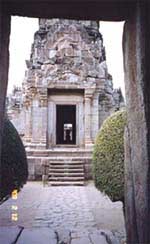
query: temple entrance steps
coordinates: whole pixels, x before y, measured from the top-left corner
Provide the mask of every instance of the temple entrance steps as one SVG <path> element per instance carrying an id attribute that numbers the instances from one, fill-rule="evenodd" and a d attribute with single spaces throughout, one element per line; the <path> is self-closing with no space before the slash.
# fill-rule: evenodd
<path id="1" fill-rule="evenodd" d="M 41 180 L 43 175 L 46 175 L 48 178 L 48 184 L 52 186 L 63 185 L 84 185 L 86 180 L 92 179 L 91 169 L 92 153 L 92 149 L 76 148 L 64 148 L 44 149 L 30 148 L 26 148 L 28 163 L 29 175 L 28 180 Z"/>
<path id="2" fill-rule="evenodd" d="M 28 148 L 27 146 L 26 151 L 28 156 L 43 157 L 75 157 L 91 157 L 92 149 L 90 148 L 84 149 L 86 148 L 73 148 L 67 147 L 69 148 L 63 148 L 59 147 L 50 149 L 34 148 Z"/>
<path id="3" fill-rule="evenodd" d="M 77 185 L 81 186 L 84 185 L 85 178 L 84 169 L 84 162 L 83 160 L 79 160 L 62 158 L 61 160 L 57 160 L 51 161 L 49 163 L 49 170 L 48 174 L 49 178 L 49 184 L 53 186 L 58 186 Z"/>

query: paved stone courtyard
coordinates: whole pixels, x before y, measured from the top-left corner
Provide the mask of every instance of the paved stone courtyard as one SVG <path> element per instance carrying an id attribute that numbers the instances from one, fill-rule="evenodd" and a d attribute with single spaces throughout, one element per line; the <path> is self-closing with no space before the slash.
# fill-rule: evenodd
<path id="1" fill-rule="evenodd" d="M 14 226 L 12 230 L 13 233 L 18 231 L 15 226 L 21 226 L 19 230 L 20 236 L 16 243 L 30 244 L 30 241 L 25 243 L 21 240 L 21 236 L 24 241 L 23 233 L 26 237 L 26 232 L 30 233 L 34 231 L 36 235 L 43 232 L 47 233 L 47 229 L 53 240 L 53 244 L 57 243 L 86 244 L 108 243 L 105 238 L 105 234 L 114 237 L 113 234 L 120 240 L 125 236 L 123 215 L 122 210 L 122 203 L 120 202 L 113 203 L 105 196 L 96 189 L 91 183 L 84 187 L 73 186 L 63 187 L 43 187 L 42 183 L 38 182 L 28 182 L 19 194 L 17 199 L 10 199 L 2 204 L 0 207 L 0 238 L 2 238 L 2 234 L 4 234 L 4 229 Z M 34 242 L 37 243 L 49 243 L 48 242 L 41 242 Z M 104 232 L 101 230 L 108 230 Z M 34 243 L 32 239 L 31 243 Z"/>

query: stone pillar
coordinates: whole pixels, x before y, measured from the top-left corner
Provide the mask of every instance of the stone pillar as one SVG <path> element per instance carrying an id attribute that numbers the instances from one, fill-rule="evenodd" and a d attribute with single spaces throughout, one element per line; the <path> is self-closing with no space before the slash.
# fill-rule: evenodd
<path id="1" fill-rule="evenodd" d="M 78 129 L 77 127 L 78 131 L 78 137 L 79 137 L 78 139 L 79 147 L 84 147 L 84 112 L 83 101 L 81 102 L 79 102 L 77 106 L 78 108 L 78 122 L 76 117 L 76 121 L 78 124 Z"/>
<path id="2" fill-rule="evenodd" d="M 55 146 L 56 142 L 55 137 L 56 139 L 56 127 L 55 129 L 56 125 L 55 127 L 56 123 L 56 113 L 55 108 L 56 110 L 55 106 L 56 107 L 53 101 L 49 100 L 48 103 L 48 118 L 47 133 L 48 137 L 47 135 L 48 139 L 47 137 L 47 144 L 48 148 Z"/>
<path id="3" fill-rule="evenodd" d="M 35 97 L 32 102 L 32 143 L 38 144 L 42 142 L 42 110 L 40 104 L 39 98 L 37 98 Z"/>
<path id="4" fill-rule="evenodd" d="M 92 141 L 94 141 L 99 129 L 99 91 L 97 90 L 93 96 L 92 103 L 92 113 L 91 117 L 92 125 L 91 131 L 92 129 Z"/>
<path id="5" fill-rule="evenodd" d="M 1 159 L 2 141 L 2 137 L 4 120 L 5 106 L 5 101 L 7 89 L 8 77 L 9 59 L 9 44 L 10 26 L 10 16 L 4 14 L 4 9 L 3 11 L 1 4 L 1 0 L 0 3 L 0 194 L 1 192 L 1 173 L 2 175 L 1 168 Z"/>
<path id="6" fill-rule="evenodd" d="M 25 108 L 25 137 L 24 138 L 25 142 L 31 142 L 32 127 L 31 112 L 31 105 Z"/>
<path id="7" fill-rule="evenodd" d="M 41 130 L 42 128 L 41 135 L 41 141 L 45 146 L 46 148 L 47 134 L 47 123 L 48 123 L 47 119 L 48 121 L 47 116 L 47 108 L 48 110 L 47 105 L 47 96 L 44 96 L 43 98 L 42 96 L 40 101 L 41 111 L 42 123 L 41 128 L 42 126 Z"/>
<path id="8" fill-rule="evenodd" d="M 150 64 L 149 60 L 150 54 L 150 38 L 149 40 L 150 32 L 150 3 L 137 3 L 130 19 L 125 23 L 123 43 L 124 51 L 125 88 L 126 92 L 127 111 L 128 123 L 125 135 L 125 213 L 127 236 L 127 243 L 137 243 L 135 244 L 144 243 L 150 243 L 150 233 L 149 229 L 150 225 Z"/>
<path id="9" fill-rule="evenodd" d="M 86 93 L 85 93 L 85 147 L 91 147 L 93 145 L 91 137 L 91 104 L 92 94 Z"/>

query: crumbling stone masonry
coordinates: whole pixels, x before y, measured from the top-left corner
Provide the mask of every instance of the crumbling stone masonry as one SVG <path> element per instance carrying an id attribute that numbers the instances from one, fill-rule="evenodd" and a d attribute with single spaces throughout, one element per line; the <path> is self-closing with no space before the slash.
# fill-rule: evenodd
<path id="1" fill-rule="evenodd" d="M 55 19 L 51 20 L 40 19 L 39 24 L 39 29 L 35 34 L 30 60 L 26 61 L 27 65 L 27 69 L 23 86 L 23 90 L 16 89 L 10 98 L 8 112 L 17 128 L 20 126 L 20 113 L 24 114 L 22 121 L 23 127 L 18 131 L 25 136 L 25 141 L 33 143 L 44 143 L 48 147 L 56 146 L 56 131 L 55 121 L 50 125 L 51 120 L 56 120 L 56 111 L 54 111 L 57 104 L 75 104 L 79 111 L 76 113 L 79 120 L 75 122 L 79 128 L 76 130 L 77 138 L 77 145 L 85 146 L 92 142 L 103 121 L 111 112 L 120 108 L 120 102 L 119 91 L 113 90 L 112 79 L 108 73 L 105 58 L 105 51 L 103 44 L 102 36 L 99 31 L 99 27 L 97 21 L 76 21 Z M 16 110 L 18 113 L 19 121 L 17 121 L 17 115 Z"/>
<path id="2" fill-rule="evenodd" d="M 95 21 L 82 21 L 53 19 L 49 20 L 45 19 L 39 19 L 39 30 L 35 33 L 31 53 L 30 60 L 26 60 L 27 70 L 25 74 L 22 91 L 16 89 L 10 101 L 10 106 L 8 113 L 23 137 L 26 146 L 38 149 L 47 149 L 51 150 L 60 147 L 65 149 L 72 147 L 78 157 L 81 155 L 77 152 L 81 149 L 84 157 L 91 157 L 92 147 L 97 133 L 104 119 L 114 111 L 120 109 L 121 103 L 123 99 L 120 92 L 113 89 L 112 78 L 108 73 L 105 57 L 105 51 L 102 36 L 99 30 L 99 24 Z M 35 172 L 41 168 L 38 166 L 34 172 L 35 175 L 40 175 L 40 172 Z M 32 159 L 35 168 L 37 161 Z M 34 150 L 31 156 L 35 155 Z M 44 155 L 42 151 L 41 157 Z"/>

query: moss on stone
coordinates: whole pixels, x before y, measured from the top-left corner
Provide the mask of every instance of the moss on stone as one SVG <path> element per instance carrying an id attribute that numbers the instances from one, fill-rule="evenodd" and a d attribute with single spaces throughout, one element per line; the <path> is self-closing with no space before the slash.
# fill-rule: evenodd
<path id="1" fill-rule="evenodd" d="M 105 192 L 111 199 L 115 201 L 120 200 L 124 201 L 124 130 L 126 123 L 126 110 L 121 110 L 123 111 L 116 112 L 104 121 L 104 122 L 96 138 L 93 154 L 93 174 L 96 187 L 100 190 Z"/>

